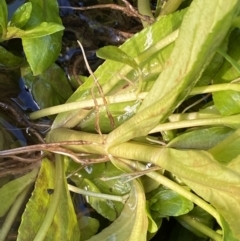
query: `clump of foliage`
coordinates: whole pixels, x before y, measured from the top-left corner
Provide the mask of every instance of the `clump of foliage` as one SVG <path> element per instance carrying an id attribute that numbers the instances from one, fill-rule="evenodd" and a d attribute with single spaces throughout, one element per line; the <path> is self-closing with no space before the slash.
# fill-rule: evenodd
<path id="1" fill-rule="evenodd" d="M 169 240 L 200 240 L 235 241 L 240 240 L 239 221 L 240 212 L 239 127 L 239 72 L 240 51 L 238 40 L 240 36 L 238 31 L 240 0 L 233 0 L 227 4 L 222 0 L 193 0 L 188 8 L 158 18 L 155 23 L 149 26 L 118 48 L 110 46 L 104 47 L 97 52 L 98 56 L 107 59 L 71 96 L 65 104 L 40 110 L 30 114 L 31 119 L 58 114 L 46 138 L 46 143 L 42 147 L 47 153 L 52 152 L 54 156 L 43 158 L 40 170 L 36 169 L 22 177 L 7 183 L 0 190 L 0 199 L 9 201 L 0 208 L 1 217 L 9 211 L 7 220 L 11 219 L 11 215 L 31 184 L 35 181 L 34 189 L 23 213 L 17 240 L 90 240 L 113 240 L 121 241 L 150 240 L 161 227 L 163 219 L 176 219 L 184 228 L 175 226 Z M 80 201 L 80 211 L 76 210 L 77 196 L 70 195 L 70 191 L 83 195 L 87 204 L 101 216 L 95 217 Z M 1 156 L 8 156 L 30 150 L 24 149 L 2 151 Z M 198 104 L 197 108 L 192 107 L 198 95 L 208 97 L 207 102 Z M 102 216 L 112 223 L 99 231 Z M 1 232 L 8 228 L 6 223 Z M 188 113 L 183 109 L 188 105 Z M 210 92 L 213 98 L 208 98 Z"/>

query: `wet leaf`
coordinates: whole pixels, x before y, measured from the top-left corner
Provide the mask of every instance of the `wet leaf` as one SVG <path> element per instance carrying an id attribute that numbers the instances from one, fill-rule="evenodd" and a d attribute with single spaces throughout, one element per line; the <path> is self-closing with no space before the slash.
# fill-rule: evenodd
<path id="1" fill-rule="evenodd" d="M 7 31 L 7 26 L 8 16 L 7 5 L 5 0 L 0 0 L 0 42 L 2 41 L 2 37 L 4 38 Z"/>
<path id="2" fill-rule="evenodd" d="M 23 43 L 24 42 L 30 39 L 34 38 L 38 38 L 50 35 L 57 32 L 61 31 L 65 28 L 60 24 L 49 22 L 42 22 L 41 24 L 37 26 L 30 30 L 23 30 L 19 28 L 14 26 L 12 27 L 8 27 L 8 32 L 6 36 L 6 41 L 7 39 L 18 38 L 22 38 Z M 24 49 L 26 52 L 26 45 Z"/>
<path id="3" fill-rule="evenodd" d="M 50 67 L 52 63 L 56 60 L 59 54 L 61 49 L 62 31 L 44 37 L 28 39 L 29 38 L 24 38 L 22 42 L 25 54 L 26 54 L 27 60 L 32 70 L 34 75 L 40 74 Z M 52 22 L 57 24 L 61 24 L 61 20 L 59 16 L 58 9 L 59 11 L 58 5 L 56 0 L 51 1 L 39 0 L 41 1 L 33 0 L 29 0 L 32 4 L 32 12 L 29 20 L 25 26 L 24 25 L 24 30 L 30 30 L 39 25 L 43 22 Z"/>
<path id="4" fill-rule="evenodd" d="M 146 239 L 147 230 L 148 226 L 147 222 L 147 218 L 145 210 L 145 205 L 146 205 L 144 192 L 140 184 L 134 181 L 129 199 L 127 201 L 120 215 L 110 226 L 106 228 L 98 234 L 87 240 L 90 241 L 109 240 L 122 241 L 145 241 Z"/>
<path id="5" fill-rule="evenodd" d="M 96 234 L 98 230 L 100 225 L 98 220 L 94 218 L 86 216 L 83 216 L 79 218 L 78 221 L 81 234 L 81 238 L 80 241 L 84 241 L 90 238 L 95 234 Z"/>
<path id="6" fill-rule="evenodd" d="M 72 94 L 72 90 L 70 85 L 64 72 L 57 64 L 53 64 L 49 69 L 42 74 L 37 76 L 33 76 L 29 67 L 23 68 L 21 69 L 23 78 L 25 83 L 31 91 L 35 100 L 38 104 L 40 108 L 48 107 L 65 103 L 66 99 Z"/>
<path id="7" fill-rule="evenodd" d="M 0 207 L 0 217 L 2 217 L 4 216 L 15 201 L 16 200 L 18 195 L 28 186 L 33 183 L 34 183 L 36 177 L 38 173 L 38 168 L 31 171 L 31 172 L 21 177 L 9 182 L 2 187 L 0 189 L 0 199 L 2 203 Z"/>
<path id="8" fill-rule="evenodd" d="M 20 6 L 14 13 L 11 20 L 10 25 L 10 26 L 14 26 L 18 28 L 22 28 L 28 21 L 30 17 L 32 9 L 32 5 L 31 2 L 27 2 Z"/>
<path id="9" fill-rule="evenodd" d="M 240 93 L 236 91 L 221 91 L 219 92 L 213 93 L 213 97 L 214 103 L 217 108 L 222 115 L 226 116 L 240 113 L 240 107 L 239 103 L 240 97 Z M 215 76 L 214 81 L 215 84 L 222 83 L 229 83 L 234 80 L 240 77 L 240 74 L 226 59 L 220 70 L 218 74 Z M 240 63 L 240 48 L 239 44 L 240 38 L 240 33 L 239 29 L 235 29 L 230 36 L 229 41 L 229 47 L 227 53 L 229 56 L 239 63 Z"/>
<path id="10" fill-rule="evenodd" d="M 43 221 L 47 211 L 51 198 L 52 193 L 48 191 L 50 190 L 54 192 L 54 186 L 55 168 L 52 162 L 46 159 L 45 158 L 42 162 L 41 168 L 35 185 L 35 188 L 29 201 L 23 214 L 21 224 L 19 228 L 19 234 L 17 240 L 20 241 L 33 240 L 37 233 Z M 77 221 L 74 209 L 67 187 L 65 180 L 63 185 L 62 190 L 58 208 L 54 217 L 53 222 L 50 227 L 48 231 L 44 240 L 47 241 L 59 240 L 80 241 L 80 235 Z"/>
<path id="11" fill-rule="evenodd" d="M 179 149 L 198 149 L 207 150 L 211 148 L 216 145 L 227 137 L 235 131 L 230 128 L 222 126 L 218 127 L 203 128 L 187 132 L 180 135 L 173 139 L 167 146 Z"/>
<path id="12" fill-rule="evenodd" d="M 115 46 L 105 46 L 97 51 L 97 56 L 104 59 L 107 59 L 119 62 L 125 64 L 129 65 L 130 66 L 134 69 L 138 69 L 138 65 L 134 59 L 132 58 L 122 50 L 119 48 Z"/>
<path id="13" fill-rule="evenodd" d="M 23 58 L 20 57 L 13 54 L 5 49 L 4 47 L 0 46 L 0 66 L 8 68 L 15 67 L 19 66 L 23 61 Z"/>
<path id="14" fill-rule="evenodd" d="M 110 200 L 109 200 L 87 196 L 86 199 L 87 202 L 100 214 L 104 217 L 110 220 L 110 221 L 114 221 L 119 215 L 122 210 L 123 206 L 123 204 L 122 203 Z M 102 190 L 101 190 L 91 181 L 85 178 L 84 180 L 78 180 L 74 179 L 75 184 L 80 188 L 90 191 L 98 193 L 102 193 Z"/>
<path id="15" fill-rule="evenodd" d="M 193 209 L 193 203 L 184 197 L 171 190 L 161 187 L 160 187 L 158 192 L 149 200 L 150 204 L 150 209 L 154 211 L 155 211 L 155 213 L 154 218 L 158 218 L 172 216 L 179 216 L 187 213 Z"/>

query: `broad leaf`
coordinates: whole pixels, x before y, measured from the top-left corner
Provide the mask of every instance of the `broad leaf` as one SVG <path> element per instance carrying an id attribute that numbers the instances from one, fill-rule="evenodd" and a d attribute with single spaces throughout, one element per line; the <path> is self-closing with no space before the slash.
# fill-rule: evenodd
<path id="1" fill-rule="evenodd" d="M 61 31 L 65 28 L 61 25 L 56 23 L 48 22 L 42 22 L 41 24 L 37 26 L 30 30 L 23 30 L 17 27 L 8 27 L 8 32 L 6 36 L 6 41 L 7 39 L 18 38 L 22 38 L 23 41 L 34 38 L 38 38 L 50 35 L 57 32 Z"/>
<path id="2" fill-rule="evenodd" d="M 171 141 L 167 146 L 179 149 L 198 149 L 207 150 L 211 148 L 226 138 L 235 131 L 230 128 L 221 126 L 219 127 L 204 128 L 193 130 L 194 131 L 189 131 L 178 136 Z"/>
<path id="3" fill-rule="evenodd" d="M 9 182 L 2 187 L 0 189 L 0 198 L 2 205 L 1 203 L 0 210 L 0 217 L 3 217 L 7 212 L 14 202 L 19 194 L 28 186 L 33 183 L 34 183 L 36 177 L 38 173 L 38 168 L 36 168 L 29 173 L 21 177 Z"/>
<path id="4" fill-rule="evenodd" d="M 134 181 L 133 184 L 129 199 L 127 201 L 120 215 L 110 226 L 106 228 L 98 234 L 87 240 L 90 241 L 95 241 L 104 240 L 108 241 L 112 240 L 119 241 L 145 241 L 146 239 L 147 230 L 148 226 L 147 222 L 147 218 L 145 210 L 145 196 L 142 188 L 140 184 L 136 181 Z"/>
<path id="5" fill-rule="evenodd" d="M 57 65 L 53 64 L 49 69 L 42 74 L 38 76 L 33 76 L 29 67 L 23 68 L 21 70 L 23 79 L 25 83 L 31 91 L 35 100 L 38 104 L 40 108 L 43 108 L 61 104 L 65 102 L 68 97 L 72 94 L 72 90 L 70 85 L 62 69 Z"/>
<path id="6" fill-rule="evenodd" d="M 120 49 L 126 53 L 132 58 L 135 58 L 141 56 L 141 64 L 140 68 L 143 69 L 144 75 L 148 76 L 155 72 L 160 72 L 164 61 L 168 58 L 172 50 L 173 45 L 168 46 L 159 53 L 155 51 L 156 44 L 179 27 L 185 11 L 181 11 L 167 16 L 162 17 L 151 26 L 150 26 L 134 36 L 123 44 Z M 132 81 L 135 74 L 131 72 L 132 68 L 123 64 L 111 60 L 107 60 L 95 71 L 94 75 L 97 77 L 100 84 L 105 86 L 103 89 L 106 95 L 113 87 L 115 92 L 124 87 L 128 83 L 120 76 L 124 76 L 128 78 Z M 85 111 L 71 111 L 71 112 L 59 114 L 53 124 L 52 128 L 56 128 L 61 126 L 72 127 L 78 124 L 81 119 L 79 113 L 83 116 L 81 112 Z M 67 102 L 73 102 L 85 99 L 87 95 L 91 98 L 90 90 L 93 85 L 93 78 L 90 76 L 86 82 L 77 89 L 75 93 L 71 96 Z M 146 55 L 147 51 L 146 50 L 152 47 L 150 56 Z M 145 60 L 150 58 L 153 60 L 149 62 Z M 167 42 L 164 39 L 163 42 Z M 84 121 L 88 119 L 87 117 Z M 149 63 L 152 62 L 152 65 Z M 84 116 L 86 116 L 85 112 Z"/>
<path id="7" fill-rule="evenodd" d="M 154 218 L 158 218 L 172 216 L 177 216 L 185 214 L 189 212 L 193 209 L 193 203 L 184 197 L 173 191 L 162 187 L 160 187 L 157 193 L 149 200 L 150 202 L 150 209 L 154 211 L 154 215 L 153 216 Z"/>
<path id="8" fill-rule="evenodd" d="M 89 196 L 88 197 L 87 195 L 86 200 L 94 209 L 95 210 L 104 217 L 110 220 L 110 221 L 114 221 L 120 214 L 121 210 L 122 212 L 123 205 L 122 203 L 110 200 L 103 199 Z M 86 179 L 82 180 L 78 178 L 79 180 L 76 179 L 74 180 L 77 186 L 83 189 L 97 193 L 102 193 L 102 190 L 101 190 L 91 181 L 85 178 Z"/>
<path id="9" fill-rule="evenodd" d="M 154 159 L 154 163 L 178 176 L 183 181 L 196 193 L 214 206 L 217 210 L 224 218 L 229 225 L 233 234 L 236 238 L 240 239 L 240 232 L 239 228 L 240 222 L 239 218 L 240 214 L 240 170 L 239 169 L 229 167 L 219 163 L 209 154 L 203 151 L 182 151 L 171 149 L 165 149 L 159 152 L 160 156 L 155 155 Z M 239 167 L 239 158 L 237 161 Z"/>
<path id="10" fill-rule="evenodd" d="M 2 37 L 4 38 L 7 32 L 7 24 L 8 18 L 7 5 L 5 0 L 0 0 L 0 42 L 2 41 Z"/>
<path id="11" fill-rule="evenodd" d="M 20 6 L 14 13 L 11 20 L 10 25 L 10 26 L 14 26 L 18 28 L 22 28 L 28 21 L 30 17 L 32 9 L 32 4 L 29 2 L 27 2 Z"/>
<path id="12" fill-rule="evenodd" d="M 42 162 L 41 168 L 35 185 L 35 188 L 29 201 L 23 214 L 21 224 L 19 228 L 19 234 L 17 240 L 19 241 L 34 240 L 35 237 L 43 221 L 47 211 L 49 203 L 51 202 L 51 196 L 54 191 L 54 187 L 55 169 L 54 164 L 45 158 Z M 75 212 L 72 203 L 67 187 L 65 180 L 62 188 L 61 195 L 58 207 L 52 223 L 46 235 L 44 240 L 48 241 L 59 240 L 79 241 L 80 235 Z"/>
<path id="13" fill-rule="evenodd" d="M 226 7 L 225 0 L 215 0 L 210 3 L 206 0 L 194 0 L 184 17 L 182 24 L 179 31 L 179 36 L 176 41 L 174 49 L 164 69 L 156 81 L 140 107 L 137 114 L 108 135 L 107 142 L 109 147 L 126 141 L 139 136 L 147 135 L 159 122 L 163 122 L 188 95 L 200 77 L 203 71 L 212 59 L 217 49 L 222 43 L 227 34 L 233 19 L 236 15 L 240 4 L 237 0 L 233 1 Z"/>
<path id="14" fill-rule="evenodd" d="M 13 54 L 5 49 L 4 47 L 0 46 L 0 66 L 8 68 L 8 67 L 12 68 L 13 67 L 17 67 L 23 62 L 23 58 L 20 57 Z"/>
<path id="15" fill-rule="evenodd" d="M 61 46 L 62 32 L 58 32 L 44 37 L 29 39 L 25 37 L 22 41 L 23 46 L 29 65 L 30 65 L 34 75 L 37 75 L 45 71 L 57 58 L 60 52 Z M 29 0 L 32 4 L 32 12 L 29 20 L 25 26 L 24 25 L 24 30 L 30 30 L 39 25 L 43 22 L 53 22 L 57 24 L 61 24 L 61 20 L 59 16 L 58 9 L 57 0 L 49 1 L 42 0 L 38 1 L 34 0 Z"/>
<path id="16" fill-rule="evenodd" d="M 119 62 L 125 64 L 129 65 L 130 66 L 135 69 L 138 69 L 138 65 L 134 59 L 132 58 L 122 50 L 120 48 L 113 46 L 105 46 L 97 51 L 97 56 L 104 59 L 107 59 Z"/>
<path id="17" fill-rule="evenodd" d="M 239 106 L 240 93 L 236 91 L 224 91 L 213 93 L 213 97 L 214 103 L 217 108 L 221 114 L 225 116 L 240 113 L 240 104 Z M 234 80 L 240 77 L 240 73 L 226 60 L 225 61 L 219 72 L 214 78 L 214 83 L 218 84 L 219 83 L 229 83 Z M 233 59 L 239 63 L 240 63 L 240 48 L 239 44 L 240 38 L 240 33 L 239 29 L 235 29 L 230 36 L 229 44 L 229 48 L 227 54 L 233 58 Z"/>
<path id="18" fill-rule="evenodd" d="M 97 233 L 98 230 L 100 225 L 98 220 L 94 218 L 86 216 L 83 216 L 78 219 L 79 228 L 81 233 L 81 241 L 84 241 L 90 238 Z"/>

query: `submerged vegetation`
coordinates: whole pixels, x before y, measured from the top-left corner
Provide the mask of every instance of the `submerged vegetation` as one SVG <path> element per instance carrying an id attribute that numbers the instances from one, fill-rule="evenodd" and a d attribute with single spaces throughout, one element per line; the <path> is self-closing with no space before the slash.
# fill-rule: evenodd
<path id="1" fill-rule="evenodd" d="M 62 69 L 55 62 L 61 51 L 63 30 L 57 1 L 31 0 L 20 6 L 9 20 L 6 2 L 0 0 L 0 57 L 2 84 L 6 90 L 0 98 L 0 136 L 1 140 L 0 163 L 0 215 L 1 219 L 0 240 L 10 240 L 9 231 L 16 223 L 16 217 L 21 217 L 17 227 L 17 237 L 11 240 L 26 241 L 57 240 L 82 241 L 114 240 L 118 241 L 153 240 L 156 234 L 163 240 L 193 241 L 197 240 L 240 241 L 240 197 L 239 102 L 240 90 L 238 81 L 240 76 L 239 17 L 240 1 L 204 0 L 180 1 L 176 0 L 158 1 L 152 12 L 148 1 L 138 0 L 134 8 L 126 1 L 79 8 L 75 11 L 90 11 L 96 7 L 107 8 L 111 11 L 122 11 L 127 16 L 133 17 L 144 26 L 143 30 L 133 35 L 119 47 L 110 45 L 100 48 L 96 51 L 97 57 L 106 60 L 93 72 L 88 64 L 90 55 L 81 35 L 77 44 L 89 76 L 80 75 L 75 72 L 69 81 Z M 20 110 L 13 90 L 9 91 L 8 85 L 21 77 L 31 92 L 40 110 Z M 25 138 L 16 131 L 11 131 L 15 123 L 17 127 L 26 129 Z M 21 50 L 12 48 L 12 42 L 16 37 Z M 118 30 L 125 38 L 126 32 Z M 171 228 L 166 232 L 166 226 Z"/>

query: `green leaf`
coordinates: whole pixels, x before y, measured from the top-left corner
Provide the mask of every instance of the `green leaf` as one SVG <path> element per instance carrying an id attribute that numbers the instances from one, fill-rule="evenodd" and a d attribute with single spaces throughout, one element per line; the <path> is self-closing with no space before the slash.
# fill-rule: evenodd
<path id="1" fill-rule="evenodd" d="M 23 62 L 23 58 L 20 57 L 13 54 L 5 49 L 4 47 L 0 46 L 0 66 L 2 66 L 8 68 L 17 67 Z"/>
<path id="2" fill-rule="evenodd" d="M 214 103 L 217 108 L 222 115 L 226 116 L 240 113 L 240 104 L 239 106 L 240 93 L 236 91 L 222 91 L 213 93 L 213 97 Z M 240 77 L 240 73 L 226 60 L 225 61 L 221 68 L 219 72 L 214 78 L 214 82 L 215 84 L 222 83 L 229 83 L 234 80 Z M 235 29 L 231 34 L 229 38 L 229 46 L 227 54 L 232 58 L 239 63 L 240 63 L 240 48 L 239 44 L 240 38 L 240 33 L 239 29 Z"/>
<path id="3" fill-rule="evenodd" d="M 211 215 L 204 210 L 197 206 L 187 214 L 188 217 L 197 221 L 203 224 L 212 229 L 214 225 L 214 221 L 215 221 Z M 184 227 L 192 232 L 197 236 L 201 237 L 205 237 L 206 239 L 206 235 L 205 235 L 198 230 L 189 225 L 188 223 L 184 222 L 184 220 L 178 219 L 178 220 Z"/>
<path id="4" fill-rule="evenodd" d="M 223 140 L 215 146 L 208 150 L 213 155 L 215 159 L 223 163 L 227 163 L 231 161 L 233 159 L 240 155 L 240 151 L 239 147 L 240 143 L 240 129 L 239 129 L 225 139 Z"/>
<path id="5" fill-rule="evenodd" d="M 62 31 L 56 33 L 46 36 L 38 38 L 23 38 L 22 42 L 25 54 L 26 54 L 27 60 L 32 69 L 34 76 L 43 73 L 46 69 L 50 67 L 52 63 L 56 60 L 59 54 L 61 49 Z M 25 26 L 24 25 L 24 30 L 30 30 L 39 25 L 43 22 L 52 22 L 58 24 L 62 24 L 59 15 L 59 10 L 58 5 L 56 0 L 51 1 L 39 0 L 29 0 L 32 4 L 32 12 L 29 20 Z"/>
<path id="6" fill-rule="evenodd" d="M 185 214 L 189 212 L 193 209 L 193 203 L 184 197 L 173 191 L 165 188 L 161 187 L 157 193 L 149 200 L 150 202 L 150 209 L 154 211 L 155 211 L 155 213 L 154 217 L 157 218 L 172 216 L 177 216 Z"/>
<path id="7" fill-rule="evenodd" d="M 203 128 L 187 132 L 180 135 L 175 138 L 170 142 L 169 142 L 167 146 L 170 147 L 180 149 L 198 149 L 207 150 L 218 144 L 220 142 L 226 138 L 235 131 L 230 128 L 222 126 L 219 127 L 217 127 Z"/>
<path id="8" fill-rule="evenodd" d="M 115 46 L 105 46 L 98 50 L 97 51 L 96 53 L 98 57 L 105 59 L 107 59 L 119 62 L 125 64 L 129 65 L 130 66 L 134 69 L 138 69 L 138 65 L 134 59 L 127 54 L 122 50 L 119 48 Z"/>
<path id="9" fill-rule="evenodd" d="M 8 16 L 7 5 L 5 0 L 0 0 L 0 43 L 2 40 L 2 38 L 4 38 L 7 32 L 7 26 Z"/>
<path id="10" fill-rule="evenodd" d="M 104 240 L 108 241 L 112 240 L 117 241 L 146 241 L 147 228 L 148 228 L 146 212 L 145 211 L 145 205 L 146 205 L 144 192 L 140 184 L 136 181 L 134 181 L 133 184 L 129 199 L 127 201 L 120 215 L 110 226 L 106 228 L 98 234 L 87 240 L 90 241 L 95 241 Z"/>
<path id="11" fill-rule="evenodd" d="M 78 222 L 81 234 L 81 241 L 84 241 L 90 238 L 95 234 L 96 234 L 98 230 L 100 225 L 98 220 L 94 218 L 86 216 L 83 216 L 78 219 Z"/>
<path id="12" fill-rule="evenodd" d="M 29 201 L 23 214 L 21 224 L 19 228 L 19 234 L 17 240 L 19 241 L 34 240 L 35 237 L 43 221 L 45 216 L 48 209 L 48 206 L 51 200 L 51 195 L 52 195 L 50 191 L 54 191 L 54 184 L 55 168 L 52 162 L 46 159 L 45 158 L 42 162 L 41 168 L 36 182 L 35 184 L 35 188 Z M 52 223 L 46 235 L 44 240 L 47 241 L 60 240 L 79 241 L 80 235 L 75 212 L 71 199 L 70 195 L 67 188 L 66 181 L 64 181 L 64 185 L 62 185 L 62 190 L 60 199 L 58 207 Z"/>
<path id="13" fill-rule="evenodd" d="M 57 32 L 61 31 L 65 28 L 60 24 L 59 24 L 51 22 L 42 22 L 41 24 L 37 26 L 32 29 L 27 30 L 23 30 L 19 28 L 14 26 L 12 27 L 8 27 L 8 32 L 5 39 L 8 40 L 8 39 L 17 38 L 22 38 L 23 43 L 26 40 L 34 38 L 38 38 L 50 35 Z"/>
<path id="14" fill-rule="evenodd" d="M 32 92 L 33 96 L 35 100 L 38 104 L 40 108 L 43 108 L 61 104 L 65 102 L 68 97 L 72 94 L 72 90 L 70 85 L 64 72 L 57 64 L 53 64 L 50 68 L 42 74 L 37 76 L 33 76 L 29 67 L 22 68 L 21 70 L 23 79 L 25 83 Z"/>
<path id="15" fill-rule="evenodd" d="M 10 25 L 10 26 L 14 26 L 18 28 L 22 28 L 28 21 L 30 17 L 32 10 L 32 6 L 31 2 L 27 2 L 20 6 L 14 13 L 11 20 Z"/>
<path id="16" fill-rule="evenodd" d="M 212 59 L 217 49 L 222 43 L 228 32 L 232 21 L 237 13 L 240 4 L 239 0 L 231 1 L 231 4 L 226 7 L 225 0 L 212 0 L 210 5 L 208 0 L 197 0 L 193 1 L 184 17 L 182 24 L 179 31 L 179 36 L 176 41 L 173 51 L 164 69 L 156 81 L 140 107 L 136 115 L 109 134 L 107 139 L 108 147 L 127 141 L 135 137 L 146 135 L 157 125 L 165 120 L 188 95 L 200 77 L 203 71 Z"/>
<path id="17" fill-rule="evenodd" d="M 119 202 L 114 202 L 116 201 L 102 199 L 89 196 L 87 198 L 86 196 L 86 201 L 100 214 L 104 217 L 110 220 L 110 221 L 114 221 L 119 215 L 122 210 L 123 206 L 123 204 Z M 98 193 L 102 193 L 96 185 L 91 181 L 85 178 L 84 180 L 78 180 L 74 179 L 75 182 L 78 187 L 86 190 Z"/>
<path id="18" fill-rule="evenodd" d="M 9 182 L 2 187 L 0 189 L 0 199 L 2 203 L 0 207 L 0 217 L 3 217 L 7 212 L 14 202 L 19 194 L 28 186 L 33 183 L 34 183 L 36 177 L 38 173 L 38 168 L 31 171 L 31 172 L 21 177 Z"/>
<path id="19" fill-rule="evenodd" d="M 161 71 L 163 62 L 168 58 L 173 48 L 173 44 L 168 46 L 158 53 L 155 49 L 157 44 L 161 39 L 165 43 L 164 38 L 173 31 L 177 29 L 180 25 L 182 18 L 186 11 L 181 11 L 161 18 L 152 25 L 135 35 L 121 46 L 120 49 L 126 53 L 132 58 L 140 57 L 141 67 L 139 68 L 144 69 L 144 74 L 147 76 L 157 71 L 158 73 Z M 101 85 L 105 85 L 104 92 L 106 95 L 113 87 L 115 92 L 120 90 L 127 82 L 119 76 L 124 76 L 132 80 L 133 73 L 131 73 L 131 67 L 111 60 L 106 60 L 94 73 Z M 70 127 L 77 125 L 82 118 L 79 118 L 79 113 L 84 112 L 83 110 L 79 111 L 73 111 L 66 113 L 59 114 L 53 124 L 52 128 L 56 128 L 61 126 Z M 90 90 L 94 81 L 91 75 L 86 82 L 78 88 L 74 94 L 69 98 L 68 103 L 78 101 L 87 97 L 91 98 Z M 148 58 L 152 58 L 152 65 L 148 63 L 151 62 Z M 148 56 L 147 54 L 152 46 L 151 52 Z M 126 76 L 129 72 L 130 76 Z M 83 120 L 86 121 L 88 117 Z"/>
<path id="20" fill-rule="evenodd" d="M 240 175 L 239 164 L 240 158 L 236 161 L 238 164 L 238 169 L 235 164 L 233 168 L 219 163 L 208 153 L 204 151 L 182 151 L 171 149 L 164 149 L 159 152 L 160 156 L 159 157 L 155 154 L 154 163 L 176 175 L 195 192 L 195 193 L 203 198 L 216 208 L 219 214 L 221 214 L 229 225 L 233 234 L 236 238 L 240 239 L 240 232 L 239 228 L 240 222 L 239 218 L 240 214 Z"/>

